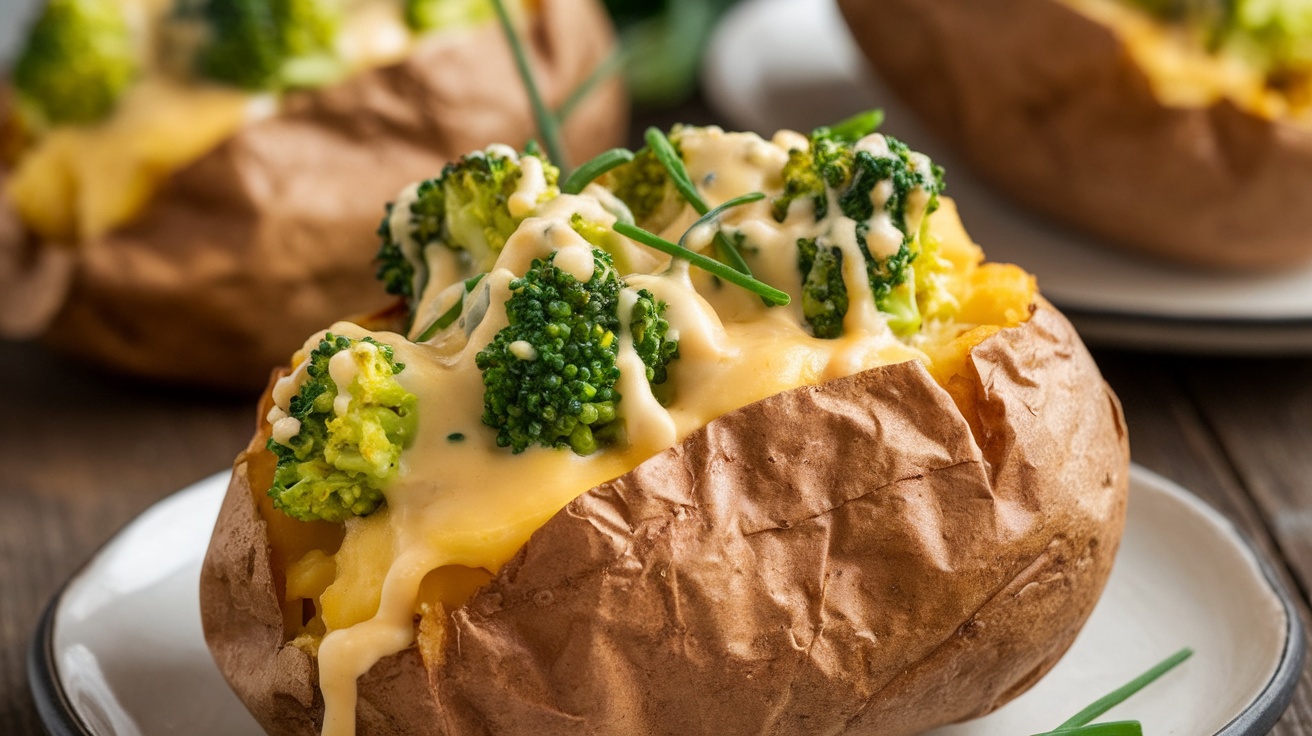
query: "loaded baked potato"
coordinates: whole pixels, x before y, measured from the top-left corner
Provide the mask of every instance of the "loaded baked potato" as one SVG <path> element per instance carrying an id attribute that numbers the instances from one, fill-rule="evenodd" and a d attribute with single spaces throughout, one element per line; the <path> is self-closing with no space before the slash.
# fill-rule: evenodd
<path id="1" fill-rule="evenodd" d="M 380 306 L 380 294 L 369 287 L 370 236 L 387 196 L 471 149 L 499 140 L 522 143 L 536 132 L 529 104 L 489 0 L 50 0 L 13 69 L 11 89 L 0 104 L 0 262 L 0 336 L 41 336 L 54 345 L 129 372 L 175 380 L 256 390 L 308 333 L 340 317 Z M 529 0 L 510 4 L 548 104 L 559 105 L 600 67 L 614 46 L 608 19 L 596 0 Z M 574 109 L 564 133 L 575 156 L 591 156 L 623 137 L 627 115 L 620 81 L 611 78 Z"/>
<path id="2" fill-rule="evenodd" d="M 564 180 L 543 157 L 495 145 L 402 192 L 384 224 L 380 274 L 403 299 L 393 310 L 313 335 L 269 388 L 250 447 L 238 458 L 202 572 L 201 601 L 206 636 L 220 670 L 270 733 L 580 734 L 797 733 L 909 734 L 992 711 L 1036 682 L 1066 650 L 1100 596 L 1122 533 L 1129 459 L 1119 405 L 1068 322 L 1037 294 L 1032 277 L 1015 266 L 984 263 L 942 191 L 942 171 L 861 117 L 807 136 L 784 131 L 769 139 L 707 127 L 648 132 L 649 145 L 627 164 L 586 166 Z"/>
<path id="3" fill-rule="evenodd" d="M 1006 0 L 984 3 L 967 0 L 838 0 L 854 36 L 876 69 L 935 131 L 947 139 L 983 176 L 1025 205 L 1098 234 L 1135 251 L 1185 263 L 1218 268 L 1263 269 L 1312 261 L 1312 210 L 1305 205 L 1312 186 L 1312 6 L 1305 2 L 1259 2 L 1252 0 Z"/>

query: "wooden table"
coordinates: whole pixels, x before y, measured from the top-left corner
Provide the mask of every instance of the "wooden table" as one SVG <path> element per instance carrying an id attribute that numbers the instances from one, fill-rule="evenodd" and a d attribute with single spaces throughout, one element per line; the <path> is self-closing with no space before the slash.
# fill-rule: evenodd
<path id="1" fill-rule="evenodd" d="M 26 680 L 25 655 L 38 615 L 58 586 L 125 522 L 171 492 L 228 466 L 255 424 L 252 397 L 215 395 L 202 391 L 161 387 L 113 376 L 68 361 L 38 346 L 0 342 L 3 407 L 0 423 L 0 735 L 41 732 Z M 1220 359 L 1096 351 L 1101 367 L 1125 405 L 1135 461 L 1186 486 L 1228 515 L 1256 541 L 1306 607 L 1312 584 L 1312 359 Z M 1312 736 L 1312 663 L 1310 659 L 1291 707 L 1273 734 Z"/>

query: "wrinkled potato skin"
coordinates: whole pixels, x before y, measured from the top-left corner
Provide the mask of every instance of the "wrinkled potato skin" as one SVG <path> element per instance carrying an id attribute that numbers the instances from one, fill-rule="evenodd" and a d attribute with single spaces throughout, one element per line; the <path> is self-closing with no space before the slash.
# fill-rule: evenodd
<path id="1" fill-rule="evenodd" d="M 1271 269 L 1312 261 L 1312 209 L 1306 206 L 1307 192 L 1312 191 L 1312 130 L 1255 115 L 1224 100 L 1206 107 L 1167 107 L 1157 101 L 1149 81 L 1111 29 L 1054 0 L 936 0 L 838 0 L 851 31 L 878 73 L 912 106 L 931 129 L 952 144 L 977 172 L 1022 204 L 1103 237 L 1128 250 L 1176 262 L 1218 269 Z"/>
<path id="2" fill-rule="evenodd" d="M 1123 526 L 1128 478 L 1128 448 L 1120 406 L 1067 321 L 1043 301 L 1030 321 L 987 338 L 972 350 L 964 374 L 976 391 L 970 420 L 918 362 L 882 367 L 818 386 L 791 390 L 726 415 L 628 474 L 583 494 L 540 528 L 512 561 L 462 608 L 421 624 L 418 645 L 380 662 L 360 681 L 359 731 L 363 734 L 860 734 L 902 736 L 990 712 L 1025 690 L 1053 666 L 1089 616 L 1109 575 Z M 267 434 L 258 434 L 237 465 L 202 572 L 201 603 L 206 636 L 219 667 L 258 720 L 274 734 L 315 734 L 323 707 L 312 656 L 285 644 L 264 522 L 256 508 L 261 482 L 250 480 Z"/>
<path id="3" fill-rule="evenodd" d="M 314 331 L 346 315 L 366 312 L 391 301 L 373 277 L 378 225 L 386 205 L 405 184 L 437 175 L 448 161 L 493 142 L 523 142 L 536 135 L 530 107 L 498 25 L 491 23 L 421 46 L 404 62 L 363 73 L 336 86 L 290 95 L 281 115 L 243 128 L 217 148 L 170 178 L 138 221 L 82 245 L 70 264 L 64 246 L 50 247 L 12 228 L 13 213 L 0 202 L 0 255 L 0 291 L 19 292 L 29 282 L 43 281 L 39 293 L 67 293 L 62 303 L 45 298 L 0 299 L 0 335 L 44 334 L 46 342 L 74 354 L 135 375 L 253 392 Z M 554 107 L 590 75 L 614 47 L 613 30 L 597 0 L 543 0 L 525 36 L 544 97 Z M 567 145 L 576 163 L 622 142 L 627 128 L 627 103 L 620 79 L 602 84 L 575 112 L 565 130 Z M 56 264 L 68 272 L 61 278 L 50 273 Z"/>

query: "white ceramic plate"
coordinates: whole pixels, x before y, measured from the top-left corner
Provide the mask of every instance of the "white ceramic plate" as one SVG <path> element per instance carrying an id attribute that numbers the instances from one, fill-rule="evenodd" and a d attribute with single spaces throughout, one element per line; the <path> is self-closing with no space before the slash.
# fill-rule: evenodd
<path id="1" fill-rule="evenodd" d="M 930 155 L 948 170 L 948 193 L 956 199 L 968 230 L 993 260 L 1016 262 L 1037 275 L 1046 297 L 1064 309 L 1090 341 L 1166 349 L 1224 352 L 1299 352 L 1312 350 L 1312 267 L 1265 275 L 1225 276 L 1166 265 L 1117 251 L 1091 236 L 1065 229 L 1018 210 L 974 177 L 943 144 L 918 126 L 914 114 L 871 73 L 849 34 L 833 0 L 748 0 L 729 12 L 713 37 L 703 66 L 703 83 L 710 102 L 733 126 L 768 134 L 782 127 L 806 131 L 867 108 L 880 107 L 887 111 L 885 130 Z"/>
<path id="2" fill-rule="evenodd" d="M 1137 466 L 1132 471 L 1128 523 L 1115 568 L 1103 598 L 1067 656 L 1031 691 L 985 719 L 936 730 L 932 736 L 1020 736 L 1051 729 L 1088 703 L 1185 645 L 1198 653 L 1185 664 L 1111 712 L 1105 719 L 1139 719 L 1153 736 L 1216 734 L 1231 736 L 1266 734 L 1288 704 L 1302 667 L 1304 640 L 1291 602 L 1243 538 L 1228 521 L 1182 488 Z M 50 605 L 34 640 L 29 665 L 30 682 L 44 723 L 54 736 L 162 736 L 169 734 L 242 736 L 261 732 L 218 673 L 202 640 L 197 595 L 199 569 L 229 476 L 223 472 L 158 503 L 119 533 L 72 579 Z"/>

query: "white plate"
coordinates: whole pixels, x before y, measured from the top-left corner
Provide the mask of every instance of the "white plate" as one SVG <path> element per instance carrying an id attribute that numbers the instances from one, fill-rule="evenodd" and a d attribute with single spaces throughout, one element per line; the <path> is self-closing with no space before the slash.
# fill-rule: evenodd
<path id="1" fill-rule="evenodd" d="M 766 134 L 783 127 L 806 131 L 864 109 L 881 106 L 887 114 L 885 130 L 947 167 L 948 193 L 956 199 L 968 230 L 992 260 L 1016 262 L 1037 275 L 1041 289 L 1049 299 L 1069 312 L 1088 340 L 1159 348 L 1243 352 L 1288 352 L 1312 350 L 1312 267 L 1265 275 L 1223 276 L 1155 262 L 1117 251 L 1094 237 L 1069 230 L 1020 211 L 971 175 L 944 144 L 920 128 L 913 113 L 871 73 L 849 34 L 833 0 L 749 0 L 730 10 L 712 38 L 703 67 L 703 82 L 709 101 L 733 126 Z M 1147 323 L 1160 334 L 1150 341 L 1135 334 L 1123 335 L 1127 318 Z"/>
<path id="2" fill-rule="evenodd" d="M 1292 604 L 1242 537 L 1227 520 L 1183 489 L 1139 467 L 1132 468 L 1129 518 L 1114 572 L 1102 599 L 1070 651 L 1047 678 L 1008 706 L 983 719 L 938 730 L 932 736 L 1025 735 L 1053 728 L 1079 709 L 1184 645 L 1198 650 L 1192 659 L 1107 715 L 1105 719 L 1138 718 L 1153 736 L 1215 734 L 1234 736 L 1266 733 L 1288 704 L 1302 666 L 1304 642 Z M 261 732 L 220 676 L 203 643 L 197 599 L 199 568 L 229 475 L 223 472 L 158 503 L 115 536 L 50 604 L 33 644 L 28 675 L 44 722 L 52 734 L 236 736 Z"/>

